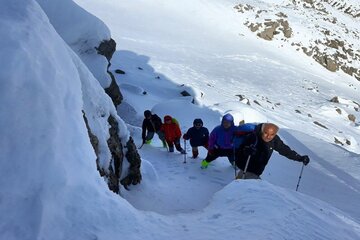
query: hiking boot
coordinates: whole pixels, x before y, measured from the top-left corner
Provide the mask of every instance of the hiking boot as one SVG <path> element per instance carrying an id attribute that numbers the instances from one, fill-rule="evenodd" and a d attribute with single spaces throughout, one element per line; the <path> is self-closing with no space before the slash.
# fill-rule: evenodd
<path id="1" fill-rule="evenodd" d="M 201 167 L 202 169 L 206 169 L 208 167 L 209 163 L 210 162 L 205 161 L 207 160 L 205 158 L 201 163 Z"/>
<path id="2" fill-rule="evenodd" d="M 174 152 L 174 146 L 169 146 L 169 152 Z"/>
<path id="3" fill-rule="evenodd" d="M 192 150 L 192 154 L 193 154 L 192 158 L 194 158 L 194 159 L 198 157 L 199 152 L 194 150 Z"/>

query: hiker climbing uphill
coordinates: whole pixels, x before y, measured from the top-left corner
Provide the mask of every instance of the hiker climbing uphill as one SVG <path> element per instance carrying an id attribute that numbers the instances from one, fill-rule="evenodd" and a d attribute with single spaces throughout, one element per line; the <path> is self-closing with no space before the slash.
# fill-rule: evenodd
<path id="1" fill-rule="evenodd" d="M 233 165 L 234 160 L 233 139 L 234 133 L 236 129 L 234 125 L 234 119 L 231 114 L 227 114 L 222 117 L 221 125 L 215 127 L 210 134 L 209 140 L 208 153 L 205 159 L 202 162 L 200 167 L 204 169 L 207 168 L 210 162 L 222 156 L 226 156 L 231 164 Z"/>
<path id="2" fill-rule="evenodd" d="M 192 148 L 192 158 L 197 158 L 199 153 L 198 148 L 200 146 L 202 146 L 207 149 L 208 148 L 209 132 L 207 128 L 203 127 L 203 123 L 202 119 L 198 118 L 193 120 L 193 127 L 189 128 L 187 132 L 182 137 L 186 140 L 190 140 L 190 144 Z"/>
<path id="3" fill-rule="evenodd" d="M 240 170 L 237 176 L 237 179 L 259 179 L 265 168 L 273 152 L 273 150 L 277 151 L 281 155 L 286 157 L 289 159 L 301 162 L 306 165 L 311 161 L 307 155 L 302 156 L 300 155 L 285 144 L 277 134 L 279 129 L 277 125 L 270 123 L 263 123 L 256 126 L 254 132 L 247 135 L 244 141 L 239 148 L 236 153 L 236 165 Z"/>
<path id="4" fill-rule="evenodd" d="M 142 136 L 143 144 L 150 144 L 152 139 L 153 139 L 155 132 L 163 143 L 163 147 L 166 147 L 166 144 L 164 134 L 162 131 L 160 131 L 162 124 L 161 118 L 157 115 L 156 114 L 152 114 L 150 110 L 145 110 L 144 113 L 144 117 L 145 117 L 142 124 Z"/>
<path id="5" fill-rule="evenodd" d="M 180 139 L 182 135 L 181 132 L 179 125 L 176 119 L 172 118 L 169 114 L 164 117 L 164 123 L 161 127 L 161 131 L 164 133 L 166 142 L 167 143 L 169 148 L 169 152 L 174 152 L 174 144 L 177 151 L 178 151 L 183 154 L 185 154 L 186 153 L 184 149 L 183 150 L 180 144 Z"/>

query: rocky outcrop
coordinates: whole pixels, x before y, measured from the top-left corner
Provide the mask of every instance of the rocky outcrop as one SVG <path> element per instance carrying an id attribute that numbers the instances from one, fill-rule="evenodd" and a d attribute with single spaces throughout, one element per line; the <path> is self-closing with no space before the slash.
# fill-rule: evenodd
<path id="1" fill-rule="evenodd" d="M 348 25 L 340 19 L 337 19 L 338 15 L 329 10 L 329 5 L 336 11 L 341 11 L 355 18 L 360 16 L 360 7 L 352 5 L 342 0 L 328 0 L 324 1 L 316 0 L 293 0 L 286 5 L 280 4 L 262 9 L 246 4 L 239 4 L 234 7 L 238 12 L 244 15 L 244 24 L 260 38 L 269 41 L 275 40 L 290 44 L 298 50 L 302 50 L 307 56 L 311 57 L 322 66 L 333 72 L 342 71 L 360 81 L 360 69 L 356 63 L 360 62 L 360 53 L 359 46 L 354 46 L 353 42 L 359 42 L 360 37 L 360 33 L 358 29 Z M 291 21 L 283 11 L 292 12 L 291 16 L 306 16 L 301 18 L 292 17 Z M 302 35 L 302 29 L 307 31 Z M 298 27 L 294 30 L 293 26 Z M 311 37 L 307 36 L 310 32 Z M 301 42 L 297 39 L 303 39 Z M 302 28 L 298 28 L 300 24 Z M 334 25 L 333 29 L 330 25 Z"/>
<path id="2" fill-rule="evenodd" d="M 123 145 L 119 136 L 120 134 L 117 119 L 110 115 L 108 118 L 109 127 L 109 136 L 110 136 L 107 140 L 107 146 L 111 153 L 111 158 L 110 163 L 108 169 L 101 167 L 99 163 L 99 142 L 98 138 L 92 132 L 89 126 L 87 118 L 85 113 L 83 110 L 83 116 L 88 132 L 89 137 L 95 153 L 97 157 L 96 162 L 97 168 L 101 176 L 105 178 L 107 181 L 109 189 L 116 193 L 120 193 L 120 182 L 127 189 L 128 185 L 132 184 L 135 185 L 141 182 L 142 178 L 140 170 L 141 163 L 141 159 L 136 147 L 132 138 L 130 137 L 126 145 L 127 150 L 125 154 L 127 160 L 130 164 L 129 170 L 127 175 L 120 181 L 122 177 L 122 169 L 124 158 L 124 149 Z"/>
<path id="3" fill-rule="evenodd" d="M 130 138 L 126 145 L 127 150 L 126 157 L 128 161 L 130 164 L 128 171 L 128 175 L 124 178 L 121 180 L 121 184 L 127 189 L 130 184 L 135 185 L 141 182 L 142 178 L 140 170 L 141 163 L 141 159 L 139 154 L 138 153 L 134 142 L 132 138 L 130 136 Z"/>
<path id="4" fill-rule="evenodd" d="M 109 87 L 105 88 L 105 92 L 110 96 L 115 106 L 116 106 L 120 105 L 123 99 L 120 89 L 117 83 L 116 82 L 114 75 L 109 71 L 109 67 L 111 66 L 111 62 L 110 62 L 113 55 L 116 50 L 116 42 L 112 39 L 108 40 L 104 40 L 100 43 L 98 47 L 94 47 L 96 48 L 98 54 L 105 56 L 108 62 L 107 71 L 111 79 L 111 83 Z"/>
<path id="5" fill-rule="evenodd" d="M 104 40 L 100 43 L 98 47 L 95 47 L 95 50 L 96 48 L 98 54 L 105 56 L 109 63 L 113 55 L 116 50 L 116 42 L 112 39 L 108 40 Z"/>

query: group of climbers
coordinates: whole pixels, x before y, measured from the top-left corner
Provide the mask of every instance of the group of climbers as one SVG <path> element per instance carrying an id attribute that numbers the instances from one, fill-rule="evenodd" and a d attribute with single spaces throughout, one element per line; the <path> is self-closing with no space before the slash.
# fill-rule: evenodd
<path id="1" fill-rule="evenodd" d="M 199 118 L 195 119 L 191 128 L 183 135 L 183 139 L 190 140 L 190 144 L 192 148 L 193 158 L 197 158 L 199 153 L 197 147 L 202 146 L 208 150 L 206 158 L 201 163 L 201 168 L 206 169 L 210 163 L 219 157 L 227 157 L 231 165 L 240 169 L 236 178 L 249 179 L 259 179 L 265 168 L 274 150 L 289 159 L 301 162 L 306 166 L 310 160 L 307 155 L 301 156 L 284 143 L 278 135 L 279 127 L 272 123 L 262 123 L 258 124 L 241 122 L 237 127 L 234 123 L 234 117 L 230 114 L 225 114 L 222 118 L 221 124 L 217 126 L 211 131 L 210 136 L 207 128 L 203 126 L 203 121 Z M 164 118 L 164 123 L 162 123 L 160 118 L 156 114 L 152 114 L 148 109 L 144 113 L 145 118 L 142 127 L 142 135 L 143 143 L 149 143 L 156 132 L 163 143 L 164 147 L 168 146 L 169 152 L 174 152 L 174 146 L 180 153 L 185 154 L 185 150 L 180 146 L 181 132 L 178 122 L 168 114 Z"/>

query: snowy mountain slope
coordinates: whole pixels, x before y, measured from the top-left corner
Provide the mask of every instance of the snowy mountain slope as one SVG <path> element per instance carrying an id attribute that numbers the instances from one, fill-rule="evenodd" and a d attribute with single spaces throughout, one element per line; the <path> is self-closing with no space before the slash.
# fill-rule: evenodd
<path id="1" fill-rule="evenodd" d="M 108 63 L 105 57 L 98 54 L 95 48 L 99 46 L 102 41 L 110 39 L 110 32 L 106 25 L 99 19 L 84 10 L 71 0 L 61 1 L 52 1 L 38 0 L 38 2 L 49 18 L 51 23 L 59 34 L 64 40 L 77 54 L 88 67 L 95 77 L 99 81 L 103 88 L 109 87 L 111 80 L 106 71 Z M 59 14 L 60 11 L 63 14 Z"/>
<path id="2" fill-rule="evenodd" d="M 253 32 L 257 33 L 257 36 L 266 40 L 272 40 L 276 41 L 281 49 L 284 45 L 288 47 L 292 46 L 310 56 L 316 61 L 331 71 L 341 70 L 360 81 L 360 62 L 359 41 L 360 37 L 359 20 L 351 15 L 356 12 L 356 7 L 360 8 L 359 3 L 353 6 L 345 1 L 342 6 L 349 6 L 344 9 L 336 5 L 336 1 L 301 1 L 244 1 L 235 7 L 240 14 L 242 14 L 243 22 Z"/>
<path id="3" fill-rule="evenodd" d="M 178 154 L 170 155 L 153 145 L 143 147 L 145 179 L 142 185 L 132 187 L 130 192 L 126 192 L 128 198 L 137 191 L 147 191 L 161 183 L 161 191 L 180 184 L 184 184 L 184 176 L 188 175 L 194 186 L 202 189 L 204 195 L 193 192 L 196 188 L 173 189 L 165 206 L 173 206 L 162 214 L 136 209 L 124 199 L 110 192 L 98 173 L 94 163 L 95 157 L 81 112 L 85 106 L 93 114 L 94 123 L 100 120 L 102 110 L 116 111 L 93 76 L 56 32 L 36 1 L 5 1 L 0 10 L 0 52 L 6 56 L 0 59 L 0 147 L 0 239 L 161 239 L 213 239 L 234 238 L 242 235 L 260 239 L 358 239 L 360 235 L 359 223 L 354 218 L 317 199 L 272 185 L 266 181 L 232 181 L 232 168 L 221 159 L 215 162 L 207 172 L 200 172 L 198 162 L 182 163 L 182 156 Z M 147 63 L 147 57 L 127 52 L 118 52 L 118 57 L 133 57 L 132 61 L 127 61 L 129 69 L 124 80 L 128 101 L 135 110 L 141 114 L 143 109 L 149 107 L 162 114 L 171 109 L 169 105 L 178 103 L 180 108 L 174 108 L 171 113 L 179 117 L 183 130 L 190 126 L 195 113 L 200 113 L 210 128 L 214 126 L 223 112 L 231 110 L 241 116 L 241 110 L 255 121 L 270 118 L 270 114 L 252 106 L 245 108 L 235 100 L 228 101 L 229 96 L 212 89 L 201 98 L 201 88 L 192 89 L 201 104 L 190 107 L 191 111 L 186 113 L 192 99 L 179 97 L 178 90 L 189 89 L 190 84 L 183 88 L 176 82 L 177 78 L 169 78 L 164 72 L 176 73 L 168 69 L 154 76 L 158 71 L 157 67 L 153 68 L 153 60 L 141 70 L 137 68 L 139 63 Z M 293 132 L 285 139 L 295 136 L 295 140 L 315 142 L 302 133 L 297 136 Z M 190 208 L 185 204 L 178 208 L 174 197 L 181 201 L 185 192 L 187 201 L 194 205 Z M 142 99 L 133 97 L 141 94 L 143 80 L 148 80 L 147 94 Z M 181 78 L 188 75 L 179 70 L 190 69 L 183 58 L 184 63 L 176 66 Z M 159 202 L 152 198 L 143 198 L 137 207 L 141 209 L 146 202 L 152 201 L 152 207 Z M 205 107 L 210 101 L 205 98 L 213 93 L 214 111 Z M 201 79 L 213 76 L 203 74 L 196 69 L 191 73 Z M 212 84 L 225 88 L 217 78 L 212 78 Z M 139 140 L 139 128 L 132 127 L 133 135 Z M 201 54 L 188 57 L 187 61 L 201 59 Z M 207 86 L 207 82 L 198 81 L 200 87 Z M 169 91 L 160 91 L 164 83 Z M 168 54 L 169 60 L 177 56 Z M 152 81 L 161 81 L 158 86 Z M 164 182 L 159 176 L 168 178 Z M 340 149 L 339 156 L 345 151 Z M 354 180 L 352 187 L 357 187 Z M 354 204 L 358 199 L 351 199 Z M 314 149 L 322 153 L 321 149 Z"/>
<path id="4" fill-rule="evenodd" d="M 359 199 L 359 155 L 331 146 L 335 138 L 343 143 L 342 147 L 355 152 L 359 152 L 359 127 L 358 120 L 354 123 L 348 120 L 346 113 L 358 115 L 355 102 L 359 102 L 359 83 L 352 78 L 340 72 L 334 73 L 329 72 L 295 49 L 285 46 L 281 52 L 277 42 L 266 42 L 257 40 L 242 23 L 241 16 L 232 8 L 237 5 L 235 1 L 191 1 L 184 1 L 180 7 L 175 1 L 159 2 L 142 1 L 138 3 L 127 1 L 118 2 L 108 1 L 100 6 L 94 1 L 76 1 L 101 18 L 112 30 L 121 50 L 114 55 L 113 69 L 119 68 L 125 71 L 126 75 L 118 75 L 118 84 L 123 85 L 124 99 L 132 108 L 132 113 L 138 113 L 138 117 L 130 117 L 131 123 L 139 126 L 142 118 L 142 111 L 147 108 L 151 108 L 160 115 L 169 113 L 180 119 L 183 131 L 191 126 L 193 118 L 201 116 L 205 119 L 205 124 L 210 130 L 219 122 L 199 111 L 180 111 L 187 108 L 182 102 L 180 92 L 190 87 L 194 98 L 203 107 L 209 107 L 221 114 L 227 112 L 235 113 L 239 121 L 242 117 L 248 122 L 273 121 L 287 130 L 280 132 L 301 154 L 309 154 L 313 161 L 303 181 L 307 183 L 303 190 L 308 194 L 326 201 L 359 219 L 359 212 L 354 213 Z M 275 155 L 274 159 L 264 174 L 264 179 L 281 186 L 293 189 L 301 167 Z M 149 203 L 138 203 L 136 199 L 143 193 L 139 185 L 140 194 L 125 196 L 138 207 L 148 209 Z M 244 107 L 239 101 L 239 94 L 243 95 L 243 103 L 249 102 L 251 106 Z M 340 97 L 339 103 L 329 102 L 335 95 Z M 164 194 L 170 189 L 174 186 L 169 183 L 170 187 L 163 190 Z M 114 9 L 105 15 L 103 9 Z M 149 193 L 158 189 L 148 188 Z M 193 193 L 198 190 L 188 190 Z M 134 130 L 133 134 L 140 135 Z M 341 115 L 337 109 L 341 109 Z"/>
<path id="5" fill-rule="evenodd" d="M 191 2 L 185 1 L 180 7 L 172 1 L 166 3 L 142 1 L 132 3 L 125 1 L 120 4 L 113 1 L 108 1 L 99 6 L 95 1 L 83 0 L 77 2 L 98 16 L 112 29 L 114 37 L 119 44 L 120 56 L 114 56 L 113 69 L 127 65 L 127 59 L 143 62 L 143 58 L 148 58 L 148 62 L 154 70 L 154 78 L 159 73 L 179 85 L 184 84 L 204 94 L 200 102 L 208 106 L 228 101 L 239 101 L 238 95 L 243 95 L 260 112 L 268 113 L 272 119 L 282 126 L 303 131 L 331 143 L 337 143 L 348 150 L 359 153 L 360 149 L 358 137 L 360 133 L 359 122 L 359 95 L 360 83 L 342 72 L 329 72 L 292 47 L 280 47 L 278 42 L 259 41 L 242 23 L 242 15 L 238 14 L 234 8 L 236 1 L 211 1 L 205 4 L 201 1 Z M 129 79 L 133 83 L 131 75 L 120 76 L 119 85 Z M 329 102 L 336 96 L 343 100 L 338 103 Z M 151 84 L 152 80 L 136 79 L 144 84 Z M 348 119 L 349 115 L 355 116 L 355 123 Z M 136 73 L 138 66 L 132 66 Z M 104 9 L 113 9 L 110 13 Z M 312 32 L 306 32 L 311 36 Z M 140 87 L 146 91 L 146 87 Z"/>

